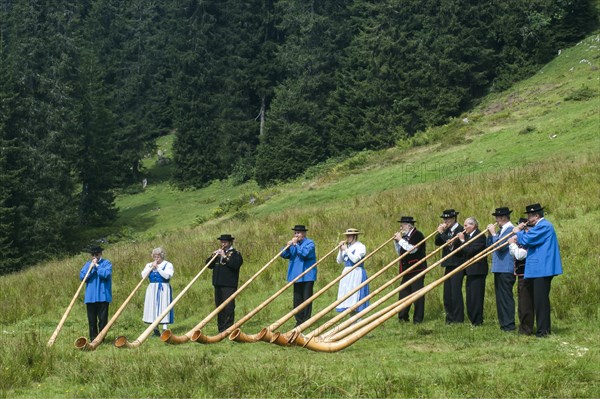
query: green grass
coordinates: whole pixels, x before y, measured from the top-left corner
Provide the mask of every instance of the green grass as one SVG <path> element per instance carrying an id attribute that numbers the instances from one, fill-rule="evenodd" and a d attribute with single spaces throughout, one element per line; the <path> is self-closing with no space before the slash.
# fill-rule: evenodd
<path id="1" fill-rule="evenodd" d="M 133 341 L 146 327 L 141 321 L 144 292 L 139 292 L 108 335 L 107 342 L 91 353 L 75 351 L 73 341 L 88 330 L 84 304 L 77 302 L 54 347 L 46 349 L 46 343 L 78 285 L 76 277 L 85 259 L 83 255 L 48 262 L 0 279 L 0 312 L 4 321 L 0 334 L 0 397 L 600 397 L 600 277 L 598 269 L 600 234 L 600 136 L 599 73 L 579 60 L 585 58 L 598 66 L 598 39 L 597 35 L 566 51 L 537 74 L 507 92 L 490 96 L 471 112 L 388 150 L 358 154 L 340 163 L 316 167 L 306 177 L 262 191 L 253 183 L 236 186 L 225 180 L 202 190 L 182 192 L 169 187 L 150 157 L 147 162 L 149 185 L 144 192 L 119 197 L 120 218 L 118 227 L 131 232 L 104 252 L 114 265 L 113 313 L 136 284 L 153 247 L 163 246 L 176 269 L 172 284 L 177 295 L 200 269 L 207 255 L 217 247 L 216 236 L 229 231 L 246 259 L 241 274 L 242 282 L 268 262 L 291 236 L 291 225 L 306 223 L 321 255 L 332 249 L 348 226 L 366 232 L 361 239 L 371 251 L 397 231 L 399 215 L 412 214 L 426 235 L 436 228 L 441 210 L 452 206 L 461 212 L 461 217 L 476 216 L 482 225 L 492 222 L 491 212 L 498 206 L 511 206 L 517 218 L 527 203 L 539 202 L 547 207 L 547 217 L 557 229 L 565 274 L 554 279 L 551 292 L 553 333 L 547 340 L 501 333 L 497 325 L 492 275 L 487 280 L 483 327 L 445 326 L 441 288 L 427 294 L 424 325 L 398 324 L 393 318 L 340 353 L 317 353 L 299 347 L 283 348 L 264 343 L 240 344 L 230 342 L 168 346 L 153 337 L 136 350 L 118 350 L 109 343 L 121 334 Z M 209 273 L 196 283 L 175 307 L 174 333 L 183 335 L 215 308 Z M 245 315 L 285 283 L 286 261 L 279 259 L 237 299 L 236 317 Z M 291 292 L 286 292 L 242 327 L 245 332 L 253 334 L 291 310 Z M 396 257 L 391 244 L 370 259 L 365 267 L 370 275 Z M 330 258 L 319 267 L 318 289 L 338 275 L 342 269 Z M 315 312 L 335 300 L 337 290 L 330 290 L 314 301 Z M 442 276 L 438 268 L 425 278 L 428 283 Z M 217 333 L 214 320 L 205 329 L 208 334 Z M 380 280 L 390 279 L 395 273 L 390 269 Z M 280 329 L 285 332 L 293 327 L 290 321 Z M 255 205 L 249 205 L 249 195 L 256 197 Z M 586 84 L 596 95 L 580 89 Z M 384 282 L 375 280 L 373 289 Z"/>

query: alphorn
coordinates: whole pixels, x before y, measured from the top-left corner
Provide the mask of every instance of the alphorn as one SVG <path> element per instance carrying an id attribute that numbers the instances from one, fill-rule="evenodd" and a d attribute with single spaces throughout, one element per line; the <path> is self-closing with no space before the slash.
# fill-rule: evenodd
<path id="1" fill-rule="evenodd" d="M 288 243 L 283 249 L 264 266 L 260 269 L 252 276 L 240 287 L 220 305 L 189 331 L 185 334 L 181 336 L 176 336 L 172 334 L 171 330 L 164 331 L 161 336 L 161 340 L 166 343 L 173 344 L 182 344 L 188 342 L 192 337 L 196 331 L 200 330 L 216 315 L 241 293 L 254 279 L 268 268 L 284 251 L 290 247 Z"/>
<path id="2" fill-rule="evenodd" d="M 450 257 L 456 254 L 459 249 L 468 244 L 466 243 L 455 250 L 426 268 L 398 287 L 360 312 L 360 315 L 354 315 L 336 328 L 337 330 L 346 328 L 348 326 L 352 325 L 355 321 L 371 311 L 391 297 L 398 293 L 403 289 L 413 283 Z M 446 246 L 452 243 L 459 238 L 459 234 L 440 246 L 426 257 L 413 265 L 404 272 L 393 278 L 353 306 L 359 306 L 400 279 L 411 270 L 427 260 L 432 254 L 436 253 Z M 310 334 L 310 336 L 319 335 L 318 331 L 323 331 L 331 326 L 344 316 L 340 314 L 321 327 Z M 335 330 L 321 335 L 324 340 L 330 335 L 335 333 Z M 483 230 L 477 237 L 485 233 Z"/>
<path id="3" fill-rule="evenodd" d="M 120 336 L 115 340 L 114 345 L 119 348 L 136 348 L 142 345 L 143 343 L 173 308 L 176 304 L 205 271 L 212 262 L 219 254 L 215 254 L 187 285 L 167 307 L 148 327 L 135 341 L 129 343 L 125 336 Z"/>
<path id="4" fill-rule="evenodd" d="M 89 275 L 91 271 L 94 266 L 91 264 L 87 271 L 70 303 L 67 308 L 55 330 L 47 343 L 47 347 L 51 347 L 57 339 L 58 335 L 62 328 L 73 306 Z"/>
<path id="5" fill-rule="evenodd" d="M 195 342 L 207 344 L 219 342 L 231 334 L 234 330 L 238 329 L 247 321 L 269 304 L 276 298 L 282 294 L 283 292 L 308 273 L 324 260 L 338 249 L 341 246 L 338 244 L 337 246 L 291 281 L 285 285 L 270 297 L 264 301 L 245 316 L 224 331 L 214 336 L 207 336 L 202 333 L 201 330 L 196 330 L 193 334 L 191 340 Z"/>
<path id="6" fill-rule="evenodd" d="M 323 352 L 336 352 L 344 349 L 351 345 L 395 315 L 421 297 L 447 280 L 460 271 L 464 270 L 463 264 L 437 280 L 429 284 L 415 293 L 411 300 L 399 303 L 392 309 L 376 320 L 362 327 L 348 336 L 335 342 L 323 342 L 318 335 L 307 340 L 301 335 L 296 339 L 295 344 L 314 351 Z M 485 252 L 484 257 L 509 244 L 505 242 L 501 245 L 491 250 Z"/>
<path id="7" fill-rule="evenodd" d="M 312 317 L 286 334 L 289 338 L 289 342 L 291 343 L 295 337 L 305 329 L 309 327 L 338 305 L 358 291 L 409 254 L 409 252 L 407 251 L 381 269 L 356 287 L 349 291 L 346 295 L 332 303 Z M 366 297 L 362 299 L 356 304 L 345 310 L 339 314 L 332 320 L 326 323 L 327 327 L 323 327 L 324 330 L 334 323 L 338 320 L 344 317 L 349 313 L 356 309 L 382 289 L 379 290 L 370 294 Z M 437 229 L 414 246 L 418 247 L 423 244 L 437 232 Z M 410 267 L 401 273 L 397 278 L 400 278 L 408 273 L 422 262 L 420 262 Z M 433 251 L 422 260 L 423 262 L 433 255 L 442 248 L 450 242 L 448 242 Z"/>
<path id="8" fill-rule="evenodd" d="M 109 330 L 116 321 L 123 311 L 124 309 L 145 280 L 148 275 L 145 275 L 140 281 L 125 300 L 120 307 L 102 330 L 92 342 L 88 342 L 87 337 L 79 337 L 75 342 L 75 348 L 82 350 L 87 350 L 91 351 L 96 349 L 103 341 Z"/>
<path id="9" fill-rule="evenodd" d="M 269 326 L 261 330 L 256 336 L 259 340 L 276 343 L 282 345 L 287 345 L 287 337 L 284 337 L 282 334 L 278 333 L 274 335 L 273 332 L 291 318 L 298 313 L 340 280 L 347 274 L 363 263 L 387 244 L 395 237 L 392 236 L 372 252 L 358 262 L 346 273 L 337 277 L 321 289 L 291 311 Z M 242 342 L 257 342 L 246 336 L 242 336 L 240 331 L 235 330 L 229 337 L 232 340 L 239 340 Z"/>
<path id="10" fill-rule="evenodd" d="M 353 317 L 341 324 L 334 330 L 320 336 L 321 340 L 332 341 L 336 341 L 348 335 L 362 326 L 368 324 L 367 320 L 372 320 L 378 317 L 374 315 L 359 321 L 360 317 Z M 403 289 L 424 275 L 434 267 L 446 259 L 456 253 L 451 253 L 412 278 L 405 283 L 390 292 L 374 303 L 369 311 L 373 310 L 393 296 L 397 294 Z M 464 269 L 483 257 L 481 254 L 488 250 L 492 249 L 495 245 L 485 248 L 476 256 L 464 262 L 461 266 Z M 467 241 L 455 250 L 458 251 L 472 242 Z M 483 231 L 472 239 L 474 239 L 484 234 L 487 231 Z M 407 299 L 406 297 L 396 302 L 396 305 Z M 368 312 L 361 312 L 359 316 L 363 316 Z M 380 316 L 385 311 L 376 313 Z"/>

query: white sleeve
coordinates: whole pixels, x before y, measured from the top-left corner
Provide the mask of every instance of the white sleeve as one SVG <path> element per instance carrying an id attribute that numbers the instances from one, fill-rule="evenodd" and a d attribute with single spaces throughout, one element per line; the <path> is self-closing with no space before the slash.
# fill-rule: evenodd
<path id="1" fill-rule="evenodd" d="M 162 267 L 157 268 L 157 270 L 161 276 L 167 280 L 171 278 L 174 273 L 174 269 L 172 264 L 170 262 L 166 262 L 166 264 L 163 269 L 163 267 Z"/>
<path id="2" fill-rule="evenodd" d="M 343 263 L 343 251 L 340 249 L 338 252 L 336 261 L 337 261 L 338 265 L 339 264 Z"/>
<path id="3" fill-rule="evenodd" d="M 145 278 L 150 274 L 151 270 L 152 263 L 148 263 L 144 268 L 141 273 L 141 277 L 144 278 Z"/>
<path id="4" fill-rule="evenodd" d="M 410 254 L 417 252 L 418 248 L 417 248 L 413 245 L 409 243 L 405 239 L 401 239 L 398 243 L 397 241 L 397 245 L 406 251 L 412 253 Z"/>
<path id="5" fill-rule="evenodd" d="M 357 243 L 353 246 L 352 250 L 347 250 L 347 254 L 350 260 L 354 263 L 356 263 L 362 259 L 366 254 L 366 247 L 361 243 Z"/>
<path id="6" fill-rule="evenodd" d="M 526 258 L 527 256 L 527 250 L 523 248 L 521 248 L 515 243 L 511 243 L 509 246 L 509 253 L 517 260 L 522 260 Z"/>

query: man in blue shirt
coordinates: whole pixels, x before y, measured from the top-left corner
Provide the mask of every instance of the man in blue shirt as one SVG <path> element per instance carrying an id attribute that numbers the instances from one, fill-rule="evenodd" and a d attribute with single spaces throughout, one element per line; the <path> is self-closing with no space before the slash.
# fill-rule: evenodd
<path id="1" fill-rule="evenodd" d="M 562 274 L 562 263 L 556 233 L 552 224 L 544 218 L 544 207 L 537 203 L 525 207 L 528 221 L 527 225 L 531 227 L 525 232 L 525 223 L 521 223 L 513 229 L 516 234 L 518 244 L 527 250 L 524 278 L 533 280 L 533 303 L 537 328 L 536 337 L 545 337 L 551 333 L 550 303 L 549 295 L 553 276 Z"/>
<path id="2" fill-rule="evenodd" d="M 494 285 L 498 320 L 501 330 L 507 332 L 515 331 L 515 303 L 513 293 L 513 289 L 516 279 L 514 272 L 514 261 L 509 252 L 509 248 L 507 246 L 495 251 L 492 255 L 492 272 L 494 275 Z M 510 221 L 510 216 L 512 212 L 508 207 L 501 207 L 496 209 L 492 216 L 494 216 L 499 226 L 498 232 L 494 224 L 489 224 L 487 227 L 489 234 L 487 241 L 488 247 L 494 244 L 499 240 L 511 233 L 514 226 Z"/>
<path id="3" fill-rule="evenodd" d="M 281 255 L 282 258 L 289 259 L 287 278 L 288 283 L 293 280 L 312 265 L 316 263 L 316 251 L 314 242 L 306 236 L 307 228 L 303 225 L 295 225 L 293 229 L 294 233 L 294 237 L 286 244 L 290 246 Z M 313 288 L 317 273 L 316 267 L 294 283 L 293 305 L 295 309 L 313 295 Z M 296 327 L 311 317 L 312 309 L 312 302 L 295 315 L 296 323 Z"/>
<path id="4" fill-rule="evenodd" d="M 85 305 L 86 303 L 89 328 L 90 341 L 94 340 L 98 334 L 106 325 L 108 321 L 108 314 L 109 304 L 112 300 L 112 265 L 109 260 L 102 258 L 103 247 L 98 246 L 90 247 L 91 260 L 85 263 L 80 272 L 80 280 L 83 280 L 87 272 L 91 268 L 90 272 L 87 278 L 84 301 Z"/>

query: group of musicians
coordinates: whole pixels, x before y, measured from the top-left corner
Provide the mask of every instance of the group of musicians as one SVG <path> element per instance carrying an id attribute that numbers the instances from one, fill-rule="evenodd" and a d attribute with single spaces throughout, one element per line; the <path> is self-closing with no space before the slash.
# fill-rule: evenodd
<path id="1" fill-rule="evenodd" d="M 466 218 L 462 226 L 458 221 L 459 212 L 452 209 L 443 210 L 435 239 L 435 246 L 442 246 L 442 265 L 447 275 L 468 261 L 470 265 L 444 281 L 443 300 L 447 324 L 464 323 L 463 281 L 466 274 L 466 313 L 473 326 L 483 324 L 485 285 L 488 270 L 487 256 L 478 256 L 484 249 L 508 238 L 509 245 L 493 251 L 492 264 L 498 321 L 502 331 L 515 331 L 515 303 L 512 288 L 518 279 L 518 306 L 519 332 L 528 335 L 534 333 L 534 319 L 536 324 L 535 336 L 544 337 L 551 333 L 550 304 L 550 290 L 552 277 L 563 273 L 557 238 L 553 225 L 544 218 L 544 208 L 538 203 L 526 206 L 525 212 L 527 216 L 514 225 L 510 221 L 512 210 L 506 207 L 497 208 L 492 214 L 497 222 L 486 227 L 487 239 L 480 229 L 478 221 L 473 217 Z M 359 240 L 360 231 L 350 227 L 344 232 L 345 240 L 339 243 L 337 262 L 344 265 L 338 291 L 338 313 L 350 308 L 357 313 L 369 306 L 369 301 L 353 306 L 369 294 L 365 265 L 366 247 Z M 109 303 L 112 299 L 112 263 L 102 256 L 103 249 L 99 246 L 90 248 L 91 258 L 82 268 L 80 274 L 81 281 L 87 274 L 85 300 L 88 317 L 90 340 L 94 339 L 107 323 Z M 312 296 L 317 274 L 316 266 L 299 278 L 298 277 L 317 262 L 315 243 L 307 235 L 306 225 L 296 225 L 292 228 L 294 235 L 282 250 L 281 257 L 288 260 L 287 282 L 294 282 L 293 307 L 297 307 Z M 399 299 L 406 298 L 424 287 L 424 275 L 414 280 L 415 275 L 427 269 L 425 236 L 415 226 L 417 221 L 411 216 L 402 216 L 399 221 L 400 228 L 393 238 L 395 249 L 400 258 L 399 272 L 404 274 L 402 284 L 415 280 L 399 292 Z M 235 238 L 228 233 L 217 238 L 221 246 L 205 261 L 213 271 L 214 300 L 217 307 L 227 300 L 237 290 L 243 257 L 233 245 Z M 169 282 L 174 272 L 173 265 L 167 261 L 164 249 L 156 247 L 152 252 L 153 260 L 144 267 L 142 277 L 148 277 L 149 284 L 146 292 L 143 319 L 147 323 L 153 323 L 172 301 L 172 289 Z M 235 301 L 231 299 L 218 315 L 217 324 L 220 333 L 234 324 Z M 424 320 L 425 299 L 422 295 L 414 304 L 413 323 L 420 323 Z M 311 317 L 312 307 L 310 303 L 295 315 L 297 327 Z M 410 304 L 398 313 L 399 320 L 409 322 Z M 160 321 L 164 329 L 174 320 L 172 311 Z M 161 335 L 157 328 L 155 335 Z"/>

